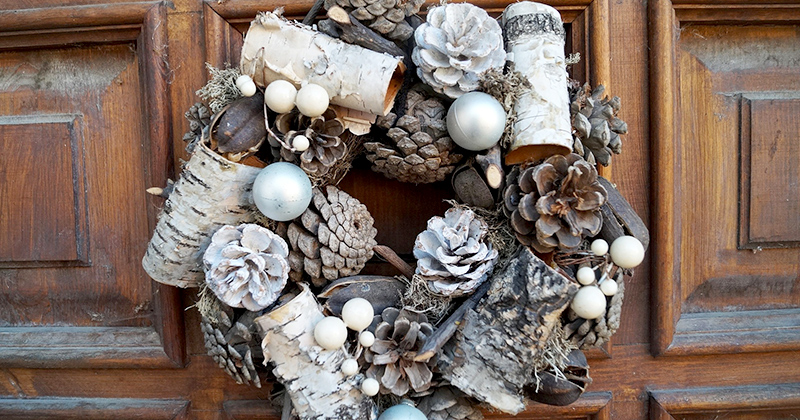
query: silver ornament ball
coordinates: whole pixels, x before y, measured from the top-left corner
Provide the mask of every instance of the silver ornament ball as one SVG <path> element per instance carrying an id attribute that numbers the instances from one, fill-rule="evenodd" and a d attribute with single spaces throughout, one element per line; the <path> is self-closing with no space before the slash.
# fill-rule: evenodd
<path id="1" fill-rule="evenodd" d="M 448 133 L 455 143 L 465 149 L 472 151 L 478 151 L 487 149 L 495 145 L 501 137 L 505 129 L 506 114 L 501 104 L 492 96 L 482 92 L 469 92 L 456 99 L 450 107 L 446 118 Z"/>
<path id="2" fill-rule="evenodd" d="M 255 204 L 261 213 L 270 219 L 277 221 L 289 221 L 301 215 L 308 207 L 312 199 L 312 186 L 307 174 L 299 167 L 293 164 L 285 162 L 278 162 L 266 166 L 257 176 L 253 185 L 253 197 Z"/>
<path id="3" fill-rule="evenodd" d="M 379 417 L 378 420 L 427 420 L 427 418 L 423 412 L 412 405 L 411 401 L 405 400 L 400 403 L 385 410 Z"/>

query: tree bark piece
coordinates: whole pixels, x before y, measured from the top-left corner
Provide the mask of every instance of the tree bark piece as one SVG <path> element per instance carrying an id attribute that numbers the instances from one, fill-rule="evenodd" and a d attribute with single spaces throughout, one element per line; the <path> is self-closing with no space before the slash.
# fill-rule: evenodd
<path id="1" fill-rule="evenodd" d="M 253 20 L 245 38 L 241 56 L 241 72 L 251 76 L 258 85 L 265 86 L 273 81 L 281 79 L 289 81 L 299 87 L 307 83 L 314 83 L 323 87 L 328 93 L 332 104 L 380 115 L 386 115 L 392 108 L 394 99 L 402 84 L 405 67 L 400 58 L 375 52 L 356 45 L 348 44 L 305 26 L 290 22 L 267 11 Z"/>
<path id="2" fill-rule="evenodd" d="M 314 338 L 314 329 L 317 323 L 324 318 L 321 308 L 307 286 L 303 285 L 300 293 L 292 300 L 255 320 L 256 324 L 263 334 L 262 347 L 266 361 L 274 362 L 275 367 L 273 372 L 285 387 L 290 397 L 295 411 L 302 420 L 349 420 L 376 419 L 377 410 L 372 400 L 361 391 L 358 385 L 359 376 L 347 378 L 341 371 L 341 365 L 348 357 L 344 350 L 325 350 L 318 346 Z"/>
<path id="3" fill-rule="evenodd" d="M 606 190 L 608 194 L 607 204 L 613 214 L 621 223 L 631 235 L 637 238 L 643 245 L 645 250 L 648 248 L 650 239 L 648 230 L 645 224 L 630 204 L 612 184 L 610 181 L 602 177 L 598 177 L 598 181 Z"/>
<path id="4" fill-rule="evenodd" d="M 440 367 L 445 378 L 468 395 L 486 403 L 503 412 L 516 414 L 524 409 L 523 387 L 534 379 L 533 369 L 553 328 L 560 322 L 559 317 L 577 291 L 577 285 L 553 270 L 526 247 L 503 271 L 493 277 L 489 292 L 476 309 L 468 311 L 453 341 L 445 348 Z"/>
<path id="5" fill-rule="evenodd" d="M 502 166 L 501 159 L 501 149 L 499 143 L 491 148 L 484 154 L 477 154 L 475 157 L 476 162 L 480 165 L 484 173 L 485 179 L 488 186 L 494 189 L 499 189 L 502 185 L 503 180 L 505 176 Z"/>
<path id="6" fill-rule="evenodd" d="M 572 128 L 570 117 L 566 63 L 564 52 L 565 34 L 560 15 L 553 7 L 523 0 L 508 6 L 503 13 L 502 18 L 507 50 L 516 67 L 531 83 L 531 90 L 520 96 L 513 109 L 514 122 L 512 127 L 513 141 L 505 158 L 506 164 L 516 164 L 545 158 L 554 154 L 568 154 L 572 149 Z"/>
<path id="7" fill-rule="evenodd" d="M 161 283 L 179 287 L 197 287 L 203 280 L 202 256 L 210 242 L 212 234 L 223 225 L 237 225 L 255 221 L 255 210 L 251 197 L 252 183 L 261 169 L 232 162 L 213 152 L 201 141 L 184 167 L 180 177 L 166 201 L 142 262 L 143 267 L 150 277 Z"/>
<path id="8" fill-rule="evenodd" d="M 358 45 L 376 52 L 385 53 L 395 56 L 404 56 L 405 52 L 394 43 L 381 36 L 354 18 L 344 9 L 338 6 L 334 6 L 328 9 L 327 15 L 330 21 L 322 21 L 317 25 L 321 30 L 330 36 L 338 38 L 348 43 Z"/>

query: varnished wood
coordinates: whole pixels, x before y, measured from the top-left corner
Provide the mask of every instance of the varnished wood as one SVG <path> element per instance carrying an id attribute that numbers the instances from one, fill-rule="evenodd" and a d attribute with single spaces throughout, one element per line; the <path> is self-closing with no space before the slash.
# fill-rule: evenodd
<path id="1" fill-rule="evenodd" d="M 189 402 L 180 400 L 138 399 L 122 398 L 21 398 L 17 399 L 0 399 L 0 416 L 7 419 L 23 420 L 27 419 L 34 420 L 43 418 L 56 419 L 92 420 L 121 419 L 162 420 L 182 420 L 187 418 Z"/>
<path id="2" fill-rule="evenodd" d="M 800 410 L 800 383 L 783 383 L 779 384 L 731 387 L 720 387 L 697 389 L 654 390 L 649 392 L 652 406 L 651 413 L 654 419 L 668 418 L 684 418 L 688 419 L 730 416 L 748 416 L 747 419 L 757 419 L 790 418 L 795 416 Z"/>

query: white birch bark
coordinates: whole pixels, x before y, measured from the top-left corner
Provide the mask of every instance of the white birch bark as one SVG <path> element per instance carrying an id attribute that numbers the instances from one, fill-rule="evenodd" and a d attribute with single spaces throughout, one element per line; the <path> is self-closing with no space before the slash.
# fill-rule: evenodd
<path id="1" fill-rule="evenodd" d="M 241 55 L 240 71 L 244 74 L 250 75 L 258 85 L 264 86 L 278 79 L 287 80 L 299 88 L 305 83 L 314 83 L 324 87 L 330 97 L 330 103 L 373 114 L 386 115 L 392 108 L 394 99 L 402 84 L 404 68 L 401 58 L 372 51 L 356 45 L 348 44 L 305 26 L 291 22 L 267 11 L 256 17 L 246 35 Z"/>

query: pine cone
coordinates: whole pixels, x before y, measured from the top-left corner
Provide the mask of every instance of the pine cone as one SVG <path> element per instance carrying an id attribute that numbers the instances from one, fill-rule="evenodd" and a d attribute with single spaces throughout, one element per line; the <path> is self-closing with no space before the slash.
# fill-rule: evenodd
<path id="1" fill-rule="evenodd" d="M 420 362 L 412 360 L 417 351 L 421 349 L 425 341 L 433 332 L 433 328 L 424 314 L 407 309 L 386 308 L 381 315 L 381 321 L 376 327 L 374 332 L 376 339 L 373 345 L 365 350 L 364 359 L 370 365 L 365 376 L 378 380 L 381 385 L 381 393 L 386 394 L 391 393 L 398 396 L 404 396 L 412 389 L 416 392 L 424 392 L 430 388 L 433 375 L 428 364 L 436 361 Z"/>
<path id="2" fill-rule="evenodd" d="M 302 215 L 287 226 L 287 236 L 292 249 L 288 256 L 291 269 L 290 277 L 295 281 L 301 281 L 306 273 L 315 286 L 321 286 L 328 282 L 339 278 L 358 274 L 373 254 L 372 248 L 377 244 L 375 238 L 377 231 L 373 226 L 374 220 L 365 206 L 355 198 L 333 186 L 326 186 L 325 190 L 315 189 L 312 204 Z"/>
<path id="3" fill-rule="evenodd" d="M 202 316 L 201 321 L 201 328 L 204 338 L 204 344 L 208 353 L 218 364 L 229 375 L 239 384 L 251 384 L 261 389 L 261 382 L 257 368 L 262 363 L 255 363 L 254 359 L 263 359 L 261 348 L 253 320 L 258 316 L 258 312 L 245 311 L 238 314 L 229 306 L 221 304 L 223 310 L 215 312 L 217 316 L 213 319 Z"/>
<path id="4" fill-rule="evenodd" d="M 592 164 L 598 163 L 604 166 L 608 166 L 611 158 L 611 153 L 619 154 L 621 150 L 620 134 L 627 134 L 627 124 L 617 117 L 620 106 L 620 98 L 616 96 L 610 99 L 607 96 L 603 97 L 605 89 L 603 85 L 598 85 L 593 91 L 588 82 L 582 87 L 570 91 L 574 143 L 573 147 L 576 152 L 584 157 L 586 161 Z"/>
<path id="5" fill-rule="evenodd" d="M 493 68 L 502 68 L 505 62 L 506 54 L 503 47 L 502 31 L 497 21 L 484 10 L 469 3 L 450 3 L 430 9 L 426 21 L 415 30 L 416 45 L 412 53 L 412 60 L 418 66 L 417 71 L 418 76 L 435 90 L 452 98 L 456 98 L 467 92 L 475 90 L 479 87 L 479 80 L 483 74 Z"/>
<path id="6" fill-rule="evenodd" d="M 418 259 L 416 273 L 426 280 L 431 291 L 444 295 L 459 296 L 471 293 L 483 282 L 487 279 L 499 254 L 485 238 L 488 231 L 488 226 L 469 209 L 455 207 L 446 211 L 444 218 L 436 216 L 429 219 L 426 230 L 420 233 L 416 239 L 413 254 Z"/>
<path id="7" fill-rule="evenodd" d="M 509 173 L 504 197 L 505 211 L 516 234 L 517 239 L 526 246 L 531 246 L 538 252 L 546 253 L 557 249 L 571 249 L 578 246 L 583 238 L 597 235 L 602 227 L 602 216 L 599 209 L 607 200 L 607 193 L 597 180 L 597 170 L 578 155 L 573 153 L 567 156 L 556 155 L 552 156 L 537 166 L 522 168 L 516 167 Z"/>
<path id="8" fill-rule="evenodd" d="M 189 122 L 190 131 L 184 134 L 183 141 L 187 143 L 186 148 L 187 152 L 191 154 L 193 151 L 195 146 L 200 139 L 203 131 L 209 126 L 211 118 L 211 114 L 208 108 L 203 103 L 194 103 L 184 115 Z"/>
<path id="9" fill-rule="evenodd" d="M 243 224 L 237 227 L 226 225 L 215 232 L 203 257 L 206 274 L 206 284 L 222 302 L 232 307 L 243 308 L 253 311 L 258 311 L 272 304 L 280 295 L 288 279 L 289 265 L 287 258 L 289 251 L 286 242 L 268 229 L 254 224 Z"/>
<path id="10" fill-rule="evenodd" d="M 443 181 L 454 169 L 463 156 L 459 154 L 452 153 L 455 146 L 447 133 L 446 122 L 447 108 L 442 101 L 426 93 L 420 84 L 410 90 L 406 99 L 405 114 L 398 118 L 396 114 L 392 113 L 385 117 L 379 117 L 376 125 L 388 130 L 387 137 L 392 140 L 391 145 L 378 141 L 364 143 L 367 159 L 373 163 L 372 170 L 383 174 L 388 178 L 410 183 L 429 183 Z"/>
<path id="11" fill-rule="evenodd" d="M 320 176 L 326 175 L 336 163 L 347 154 L 347 146 L 340 137 L 344 132 L 344 123 L 338 119 L 334 110 L 330 108 L 322 116 L 311 118 L 303 115 L 296 109 L 288 113 L 282 114 L 277 117 L 275 123 L 276 129 L 283 134 L 283 138 L 279 140 L 279 156 L 284 161 L 296 163 L 309 175 Z M 309 147 L 303 151 L 295 149 L 294 144 L 295 136 L 304 135 L 309 140 Z"/>
<path id="12" fill-rule="evenodd" d="M 405 41 L 410 38 L 415 30 L 403 19 L 419 12 L 425 0 L 324 0 L 324 6 L 326 10 L 334 6 L 339 6 L 346 10 L 355 18 L 373 30 L 395 41 Z"/>
<path id="13" fill-rule="evenodd" d="M 564 329 L 570 341 L 581 349 L 585 349 L 601 346 L 609 340 L 619 327 L 621 309 L 624 296 L 623 270 L 619 270 L 614 280 L 618 283 L 618 290 L 614 295 L 607 299 L 607 304 L 606 313 L 602 316 L 592 320 L 586 320 L 580 317 L 571 309 L 564 310 L 563 321 L 565 324 Z"/>
<path id="14" fill-rule="evenodd" d="M 422 398 L 417 406 L 427 417 L 428 420 L 460 420 L 464 419 L 473 420 L 481 420 L 484 418 L 480 409 L 458 389 L 450 386 L 445 386 L 436 389 L 432 394 Z"/>

